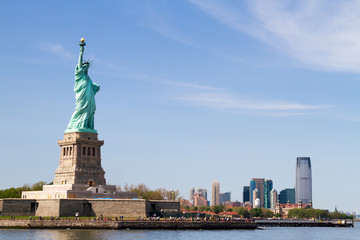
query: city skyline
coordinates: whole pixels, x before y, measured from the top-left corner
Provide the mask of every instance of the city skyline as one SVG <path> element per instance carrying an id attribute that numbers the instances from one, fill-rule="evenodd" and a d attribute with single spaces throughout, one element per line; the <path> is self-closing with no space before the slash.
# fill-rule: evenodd
<path id="1" fill-rule="evenodd" d="M 144 183 L 153 189 L 161 187 L 178 190 L 186 199 L 192 186 L 210 189 L 214 178 L 221 182 L 222 192 L 230 192 L 233 200 L 242 200 L 242 186 L 248 185 L 251 178 L 262 177 L 272 180 L 277 191 L 295 187 L 294 160 L 299 156 L 310 156 L 314 174 L 312 178 L 313 203 L 318 208 L 360 212 L 359 195 L 348 182 L 355 183 L 360 164 L 360 106 L 360 42 L 359 2 L 298 1 L 291 2 L 267 1 L 190 0 L 186 1 L 140 1 L 72 2 L 20 1 L 3 1 L 0 13 L 2 36 L 0 40 L 0 81 L 3 89 L 0 95 L 2 136 L 0 140 L 1 162 L 0 190 L 41 181 L 52 181 L 59 157 L 57 142 L 63 135 L 74 109 L 74 75 L 80 38 L 84 37 L 86 42 L 85 58 L 92 61 L 88 76 L 102 88 L 96 97 L 95 127 L 104 143 L 102 150 L 102 164 L 107 182 L 116 185 Z M 186 176 L 195 169 L 197 181 Z M 325 184 L 336 177 L 331 186 Z M 333 195 L 333 189 L 338 189 L 338 194 Z M 79 8 L 82 14 L 79 20 Z"/>

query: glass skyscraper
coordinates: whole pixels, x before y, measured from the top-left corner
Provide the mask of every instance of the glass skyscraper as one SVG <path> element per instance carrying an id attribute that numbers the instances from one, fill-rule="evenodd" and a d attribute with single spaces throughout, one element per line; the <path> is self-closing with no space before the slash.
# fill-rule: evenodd
<path id="1" fill-rule="evenodd" d="M 254 198 L 254 191 L 256 190 L 258 191 L 257 196 L 260 200 L 260 207 L 264 207 L 264 183 L 265 179 L 263 178 L 252 178 L 250 182 L 250 201 L 253 206 L 254 206 L 256 198 L 255 196 Z"/>
<path id="2" fill-rule="evenodd" d="M 224 205 L 224 202 L 231 201 L 231 192 L 226 192 L 224 193 L 220 193 L 220 205 Z"/>
<path id="3" fill-rule="evenodd" d="M 270 194 L 270 193 L 273 188 L 273 184 L 272 180 L 265 180 L 264 183 L 264 208 L 269 208 L 271 207 Z"/>
<path id="4" fill-rule="evenodd" d="M 270 192 L 273 188 L 273 184 L 272 180 L 266 180 L 263 178 L 252 178 L 250 182 L 250 201 L 254 207 L 256 198 L 258 198 L 259 198 L 260 202 L 260 207 L 265 208 L 270 208 L 271 204 L 270 197 Z M 254 195 L 254 191 L 256 191 L 256 197 Z"/>
<path id="5" fill-rule="evenodd" d="M 286 204 L 288 202 L 292 204 L 295 204 L 295 189 L 293 188 L 286 188 L 288 189 L 281 190 L 279 196 L 279 202 L 282 204 Z"/>
<path id="6" fill-rule="evenodd" d="M 244 186 L 243 189 L 243 203 L 251 201 L 250 200 L 250 186 Z"/>
<path id="7" fill-rule="evenodd" d="M 300 200 L 304 204 L 308 204 L 311 200 L 312 202 L 312 183 L 311 164 L 310 157 L 299 157 L 297 158 L 296 171 L 296 175 L 295 196 L 295 200 L 298 204 Z"/>

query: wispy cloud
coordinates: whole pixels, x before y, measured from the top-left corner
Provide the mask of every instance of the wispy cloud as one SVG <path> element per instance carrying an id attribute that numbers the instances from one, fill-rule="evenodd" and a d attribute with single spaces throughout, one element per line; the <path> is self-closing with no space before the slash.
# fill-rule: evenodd
<path id="1" fill-rule="evenodd" d="M 318 110 L 332 107 L 333 106 L 317 105 L 307 105 L 298 103 L 277 101 L 262 101 L 243 99 L 235 97 L 230 94 L 226 93 L 218 93 L 214 92 L 210 93 L 202 93 L 180 97 L 178 99 L 194 105 L 211 108 L 218 110 L 228 110 L 232 111 L 239 110 L 248 110 L 255 111 L 250 113 L 259 114 L 258 110 L 263 114 L 277 116 L 288 116 L 293 115 L 306 114 L 305 110 L 306 111 Z M 274 111 L 272 112 L 265 112 L 267 111 Z"/>
<path id="2" fill-rule="evenodd" d="M 161 81 L 161 84 L 175 86 L 183 87 L 187 88 L 198 89 L 212 91 L 218 91 L 222 90 L 222 89 L 209 86 L 197 84 L 183 82 L 173 81 Z"/>
<path id="3" fill-rule="evenodd" d="M 180 29 L 176 28 L 177 27 L 173 25 L 169 25 L 169 24 L 163 17 L 159 16 L 153 16 L 151 21 L 147 23 L 147 26 L 151 29 L 155 31 L 159 34 L 163 36 L 174 40 L 181 43 L 195 47 L 196 45 L 192 39 L 187 35 L 183 33 Z"/>
<path id="4" fill-rule="evenodd" d="M 61 57 L 68 59 L 73 59 L 77 57 L 72 53 L 64 48 L 61 44 L 51 43 L 46 42 L 42 42 L 38 44 L 38 46 L 42 51 L 54 54 Z"/>
<path id="5" fill-rule="evenodd" d="M 327 70 L 350 71 L 360 71 L 360 40 L 360 19 L 359 15 L 360 7 L 360 2 L 355 0 L 343 1 L 328 1 L 322 0 L 314 1 L 310 0 L 292 1 L 279 1 L 273 0 L 265 1 L 255 0 L 247 1 L 248 9 L 231 6 L 226 1 L 196 0 L 188 0 L 200 9 L 219 21 L 236 30 L 250 35 L 264 42 L 270 46 L 306 64 L 310 67 Z"/>
<path id="6" fill-rule="evenodd" d="M 139 72 L 133 73 L 124 68 L 118 66 L 122 64 L 107 63 L 100 61 L 104 68 L 108 68 L 112 71 L 103 71 L 107 74 L 110 72 L 112 76 L 129 79 L 144 81 L 153 84 L 168 86 L 173 88 L 171 97 L 177 101 L 183 102 L 190 105 L 212 109 L 218 111 L 223 111 L 228 113 L 243 114 L 259 115 L 275 117 L 285 117 L 312 114 L 324 109 L 333 108 L 336 106 L 330 105 L 315 105 L 284 101 L 260 100 L 245 98 L 240 95 L 237 96 L 232 94 L 226 89 L 195 83 L 162 78 L 162 77 L 150 75 Z"/>

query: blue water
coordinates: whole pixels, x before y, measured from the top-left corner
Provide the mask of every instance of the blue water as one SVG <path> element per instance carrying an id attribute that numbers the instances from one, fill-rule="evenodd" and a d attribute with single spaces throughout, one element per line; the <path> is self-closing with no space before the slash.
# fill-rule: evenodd
<path id="1" fill-rule="evenodd" d="M 148 230 L 77 230 L 73 229 L 65 230 L 24 230 L 4 229 L 0 230 L 0 239 L 7 239 L 11 240 L 18 239 L 77 239 L 82 240 L 117 239 L 175 239 L 207 240 L 220 239 L 224 240 L 229 239 L 254 240 L 255 239 L 278 240 L 352 240 L 360 240 L 360 223 L 355 223 L 355 228 L 349 228 L 291 228 L 281 227 L 267 228 L 264 230 L 224 230 L 220 231 L 216 230 L 210 231 L 206 230 L 190 231 L 180 230 L 182 231 Z"/>

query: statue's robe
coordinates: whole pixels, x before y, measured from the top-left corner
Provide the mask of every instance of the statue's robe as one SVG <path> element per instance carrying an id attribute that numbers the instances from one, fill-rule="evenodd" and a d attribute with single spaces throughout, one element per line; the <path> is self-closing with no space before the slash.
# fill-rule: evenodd
<path id="1" fill-rule="evenodd" d="M 78 64 L 75 70 L 75 84 L 74 88 L 76 101 L 76 108 L 73 114 L 69 124 L 66 131 L 72 131 L 70 130 L 78 131 L 85 130 L 83 131 L 90 130 L 94 130 L 94 116 L 96 108 L 95 99 L 95 94 L 100 90 L 100 86 L 92 82 L 90 78 L 85 72 L 83 67 Z"/>

